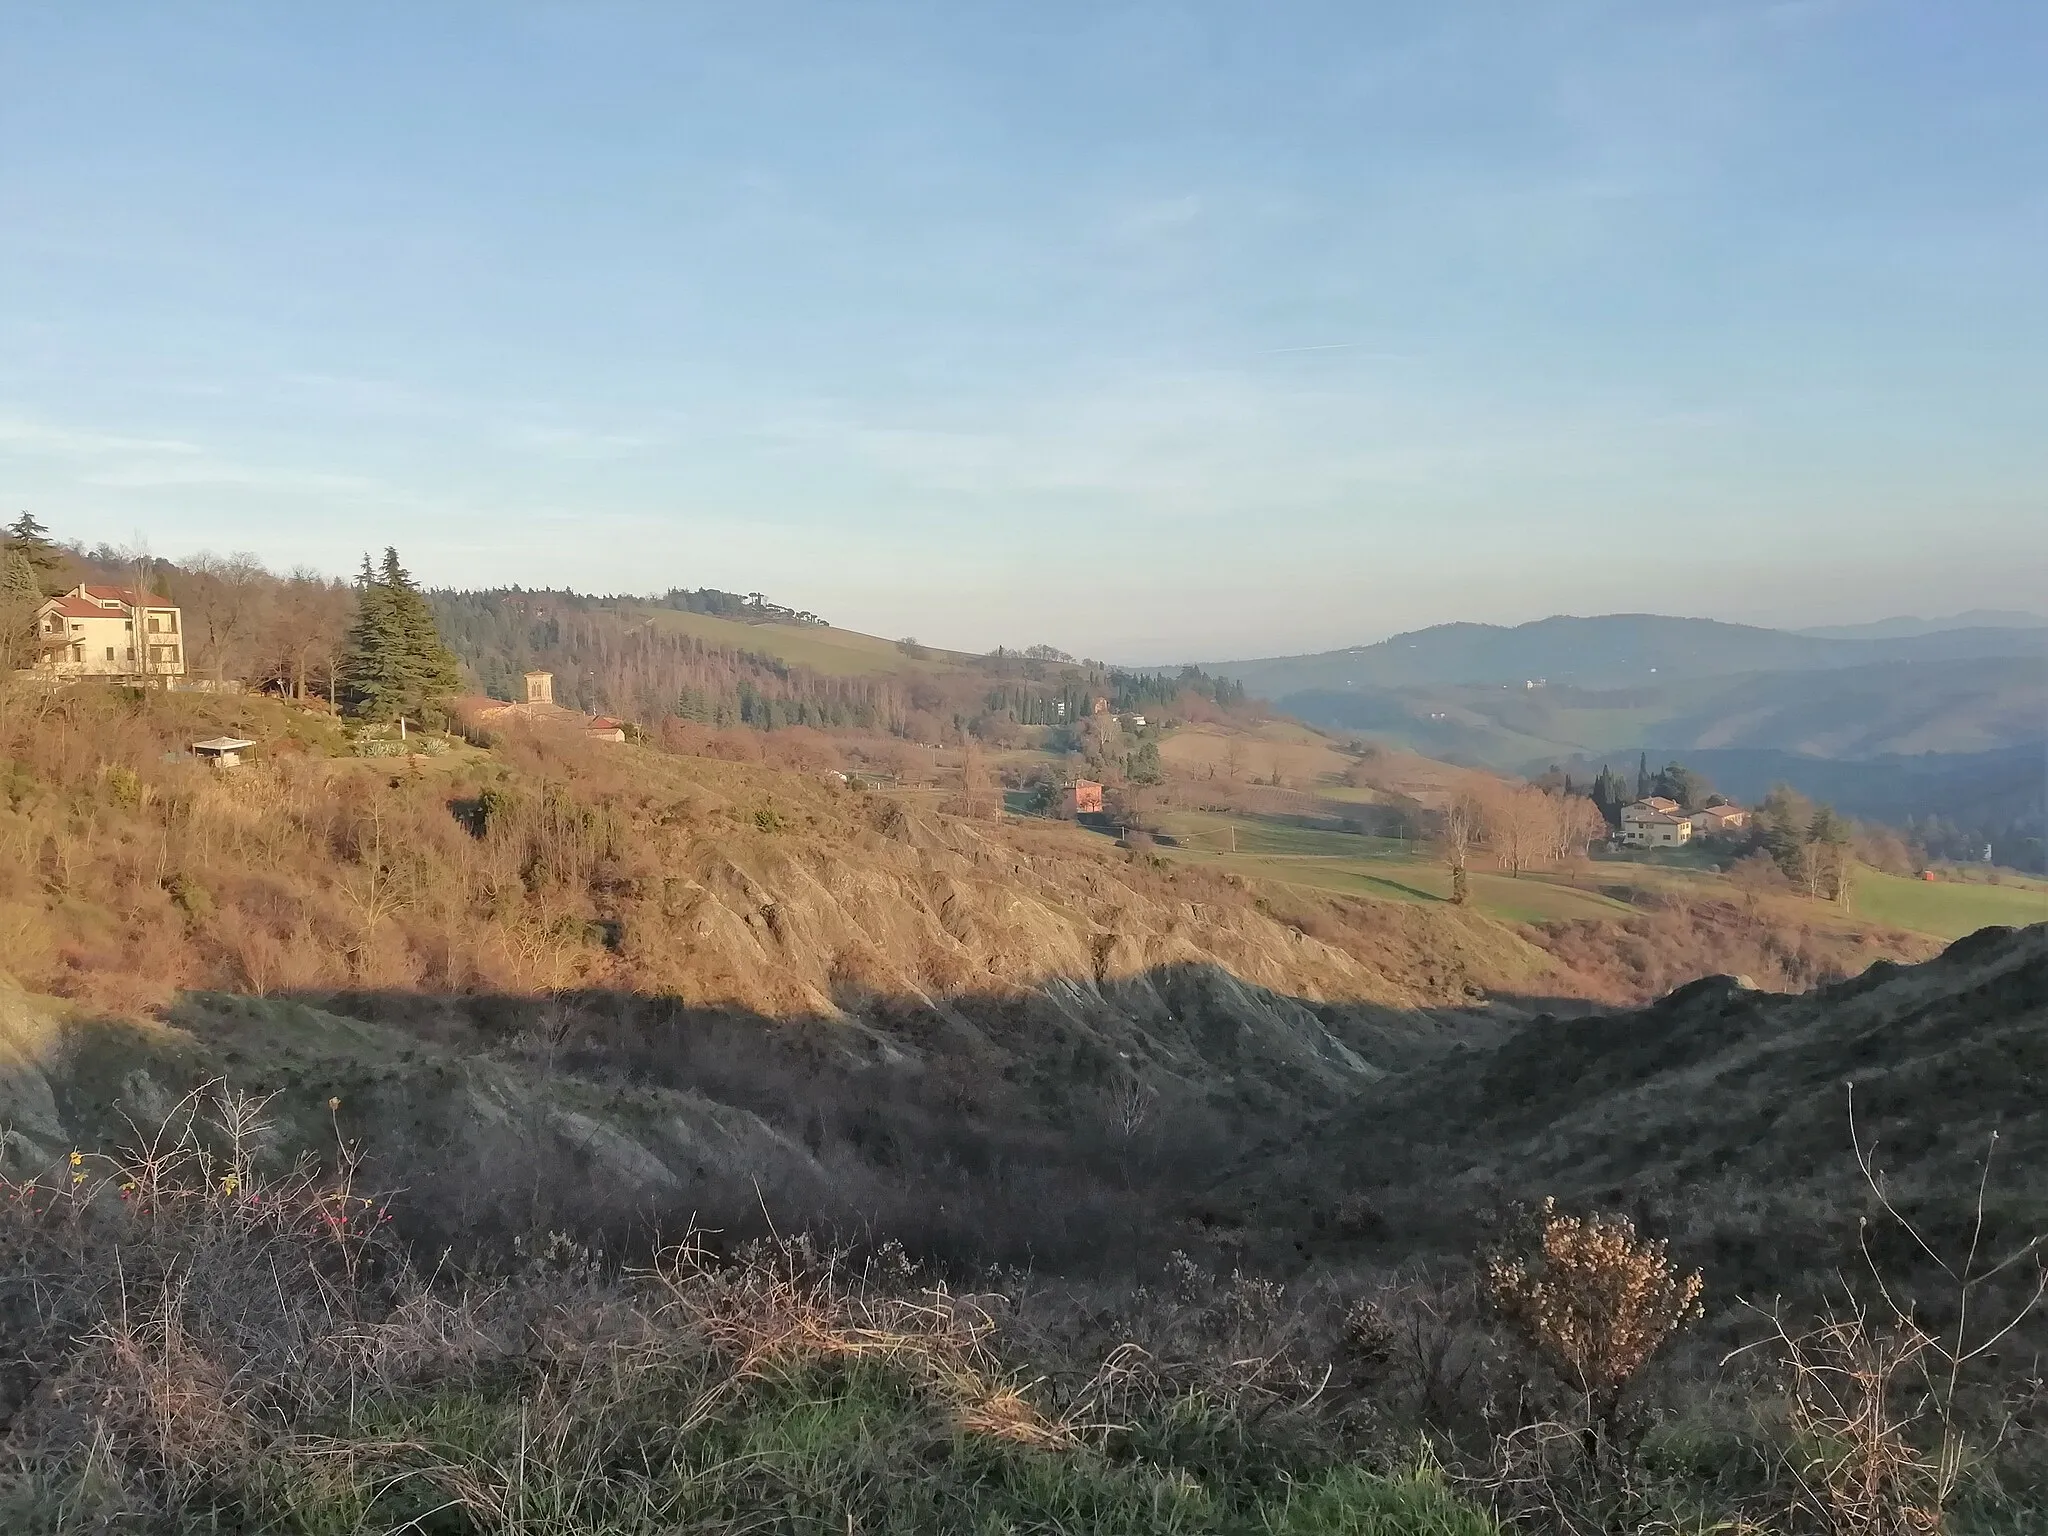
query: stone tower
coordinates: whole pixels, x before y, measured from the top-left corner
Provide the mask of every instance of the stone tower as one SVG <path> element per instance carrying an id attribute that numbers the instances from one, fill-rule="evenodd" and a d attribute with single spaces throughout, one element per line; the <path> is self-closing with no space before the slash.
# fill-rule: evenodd
<path id="1" fill-rule="evenodd" d="M 525 693 L 525 703 L 553 705 L 552 672 L 536 670 L 524 673 Z"/>

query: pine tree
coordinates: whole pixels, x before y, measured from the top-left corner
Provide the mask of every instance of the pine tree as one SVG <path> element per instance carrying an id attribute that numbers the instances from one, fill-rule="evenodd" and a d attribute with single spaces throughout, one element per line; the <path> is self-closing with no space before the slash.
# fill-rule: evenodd
<path id="1" fill-rule="evenodd" d="M 33 663 L 38 652 L 37 613 L 43 594 L 36 570 L 27 554 L 16 545 L 0 546 L 0 674 Z"/>
<path id="2" fill-rule="evenodd" d="M 387 548 L 381 568 L 373 568 L 367 556 L 357 578 L 358 610 L 341 668 L 340 687 L 344 709 L 362 718 L 378 721 L 420 717 L 460 688 L 456 660 L 443 643 L 427 601 L 399 561 L 395 548 Z"/>
<path id="3" fill-rule="evenodd" d="M 1797 880 L 1802 868 L 1803 850 L 1809 840 L 1811 814 L 1808 802 L 1787 785 L 1774 785 L 1764 798 L 1758 819 L 1758 833 L 1761 844 L 1788 877 Z"/>
<path id="4" fill-rule="evenodd" d="M 46 590 L 62 584 L 52 582 L 63 569 L 64 557 L 48 537 L 48 529 L 25 510 L 5 531 L 4 539 L 0 539 L 0 552 L 18 555 L 26 561 L 40 595 Z"/>
<path id="5" fill-rule="evenodd" d="M 1647 765 L 1647 752 L 1640 755 L 1638 773 L 1636 781 L 1636 797 L 1638 801 L 1649 798 L 1652 790 L 1652 780 Z"/>
<path id="6" fill-rule="evenodd" d="M 400 564 L 395 548 L 387 548 L 381 574 L 382 583 L 390 594 L 394 615 L 402 638 L 411 712 L 418 713 L 447 699 L 462 687 L 457 660 L 442 641 L 431 607 L 417 585 Z"/>

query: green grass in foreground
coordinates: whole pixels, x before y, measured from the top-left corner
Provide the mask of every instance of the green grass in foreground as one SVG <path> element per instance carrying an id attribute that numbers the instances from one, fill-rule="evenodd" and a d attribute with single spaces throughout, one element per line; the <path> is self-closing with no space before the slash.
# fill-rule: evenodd
<path id="1" fill-rule="evenodd" d="M 2021 926 L 2048 920 L 2048 883 L 2012 877 L 2004 884 L 1947 881 L 1925 882 L 1858 867 L 1851 886 L 1851 910 L 1854 915 L 1904 929 L 1952 939 L 1991 925 Z"/>
<path id="2" fill-rule="evenodd" d="M 1037 1533 L 1044 1536 L 1499 1536 L 1495 1522 L 1459 1498 L 1431 1471 L 1383 1477 L 1348 1466 L 1291 1469 L 1251 1453 L 1219 1412 L 1187 1399 L 1163 1422 L 1113 1434 L 1108 1444 L 1051 1449 L 1015 1444 L 945 1422 L 916 1384 L 886 1367 L 785 1371 L 732 1394 L 721 1411 L 686 1434 L 672 1435 L 652 1399 L 643 1436 L 621 1435 L 616 1420 L 596 1432 L 543 1437 L 533 1404 L 464 1390 L 359 1412 L 318 1467 L 257 1469 L 239 1502 L 249 1528 L 305 1536 L 364 1536 L 373 1531 L 569 1536 L 654 1536 L 658 1533 L 860 1533 L 871 1536 Z M 54 1528 L 11 1523 L 40 1513 L 0 1497 L 7 1530 Z"/>

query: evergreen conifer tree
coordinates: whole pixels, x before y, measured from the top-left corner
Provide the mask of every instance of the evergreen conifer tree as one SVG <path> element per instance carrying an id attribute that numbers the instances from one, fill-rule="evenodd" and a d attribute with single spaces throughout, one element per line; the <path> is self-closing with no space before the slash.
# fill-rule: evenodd
<path id="1" fill-rule="evenodd" d="M 64 557 L 48 536 L 48 529 L 25 510 L 5 531 L 0 541 L 0 552 L 17 555 L 26 561 L 40 595 L 62 584 L 56 580 L 63 567 Z"/>
<path id="2" fill-rule="evenodd" d="M 11 544 L 0 545 L 0 674 L 31 664 L 38 653 L 37 612 L 44 595 L 34 566 L 25 552 Z"/>
<path id="3" fill-rule="evenodd" d="M 1611 828 L 1619 828 L 1621 824 L 1621 812 L 1626 801 L 1625 780 L 1610 766 L 1604 765 L 1596 778 L 1590 796 Z"/>
<path id="4" fill-rule="evenodd" d="M 358 610 L 341 667 L 340 688 L 344 708 L 362 718 L 378 721 L 422 717 L 461 686 L 456 660 L 443 643 L 428 603 L 392 548 L 387 548 L 381 567 L 373 568 L 367 556 L 357 578 Z"/>

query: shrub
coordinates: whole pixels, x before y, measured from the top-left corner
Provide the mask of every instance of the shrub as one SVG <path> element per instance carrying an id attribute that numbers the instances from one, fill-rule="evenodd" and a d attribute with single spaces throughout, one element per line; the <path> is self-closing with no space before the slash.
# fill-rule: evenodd
<path id="1" fill-rule="evenodd" d="M 1626 1391 L 1653 1354 L 1677 1328 L 1701 1315 L 1702 1275 L 1681 1274 L 1669 1259 L 1664 1242 L 1642 1240 L 1627 1217 L 1597 1215 L 1581 1218 L 1558 1214 L 1552 1199 L 1542 1206 L 1538 1252 L 1520 1257 L 1494 1255 L 1487 1264 L 1488 1287 L 1498 1312 L 1584 1400 L 1591 1429 L 1611 1439 Z"/>

